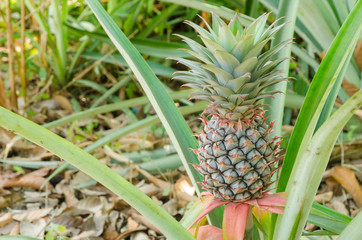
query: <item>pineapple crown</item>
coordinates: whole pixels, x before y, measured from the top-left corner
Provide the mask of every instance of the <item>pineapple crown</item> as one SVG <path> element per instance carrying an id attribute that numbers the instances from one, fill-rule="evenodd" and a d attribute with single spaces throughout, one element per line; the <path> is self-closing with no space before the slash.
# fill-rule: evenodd
<path id="1" fill-rule="evenodd" d="M 197 59 L 197 61 L 180 58 L 172 58 L 191 69 L 188 71 L 177 71 L 175 78 L 185 81 L 187 86 L 198 90 L 192 93 L 192 98 L 209 101 L 211 103 L 205 112 L 211 114 L 215 114 L 231 120 L 243 119 L 252 117 L 257 112 L 262 111 L 262 106 L 258 103 L 262 98 L 270 97 L 280 91 L 271 91 L 263 92 L 264 89 L 286 79 L 279 76 L 280 71 L 275 68 L 286 58 L 271 61 L 272 57 L 285 46 L 291 42 L 291 40 L 284 41 L 273 47 L 263 52 L 266 45 L 273 39 L 273 35 L 279 31 L 284 25 L 275 26 L 277 21 L 266 28 L 266 22 L 269 14 L 264 14 L 251 23 L 245 30 L 236 15 L 227 25 L 221 18 L 212 13 L 212 26 L 209 25 L 205 19 L 201 18 L 204 22 L 208 30 L 207 30 L 192 22 L 188 21 L 185 22 L 197 31 L 203 45 L 189 38 L 179 35 L 189 46 L 192 50 L 186 49 L 182 49 Z"/>

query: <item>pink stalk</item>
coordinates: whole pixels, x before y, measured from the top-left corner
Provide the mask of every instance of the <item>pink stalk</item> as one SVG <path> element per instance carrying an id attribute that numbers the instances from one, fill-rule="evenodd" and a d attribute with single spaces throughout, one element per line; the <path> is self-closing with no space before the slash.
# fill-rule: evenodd
<path id="1" fill-rule="evenodd" d="M 205 205 L 205 209 L 195 220 L 188 229 L 189 231 L 195 233 L 197 230 L 197 240 L 245 240 L 251 239 L 251 235 L 253 222 L 251 207 L 255 207 L 266 210 L 273 213 L 282 214 L 287 200 L 287 193 L 275 193 L 273 194 L 265 192 L 261 198 L 240 202 L 230 202 L 213 197 L 211 193 L 203 191 L 201 199 Z M 225 209 L 223 219 L 223 228 L 222 230 L 210 225 L 203 226 L 190 229 L 195 223 L 199 221 L 214 209 L 222 205 L 225 205 Z"/>
<path id="2" fill-rule="evenodd" d="M 244 239 L 244 235 L 248 216 L 250 206 L 248 204 L 238 203 L 230 203 L 225 206 L 224 216 L 223 221 L 223 229 L 222 227 L 224 239 L 233 240 L 240 240 Z"/>

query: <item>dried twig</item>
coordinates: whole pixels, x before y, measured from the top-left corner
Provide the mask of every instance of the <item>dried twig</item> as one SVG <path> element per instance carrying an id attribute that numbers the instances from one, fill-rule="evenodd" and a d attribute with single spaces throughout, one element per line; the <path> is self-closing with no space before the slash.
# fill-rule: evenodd
<path id="1" fill-rule="evenodd" d="M 6 22 L 7 29 L 8 43 L 8 52 L 9 70 L 10 86 L 11 100 L 11 104 L 14 109 L 17 110 L 17 99 L 16 95 L 15 74 L 15 67 L 13 49 L 14 49 L 13 32 L 11 21 L 11 17 L 10 0 L 6 0 L 6 15 L 7 13 Z"/>
<path id="2" fill-rule="evenodd" d="M 26 101 L 26 97 L 27 93 L 26 88 L 27 85 L 26 80 L 26 67 L 25 60 L 26 62 L 25 55 L 25 0 L 21 0 L 21 45 L 21 69 L 20 73 L 21 81 L 22 92 L 24 99 L 25 103 Z"/>

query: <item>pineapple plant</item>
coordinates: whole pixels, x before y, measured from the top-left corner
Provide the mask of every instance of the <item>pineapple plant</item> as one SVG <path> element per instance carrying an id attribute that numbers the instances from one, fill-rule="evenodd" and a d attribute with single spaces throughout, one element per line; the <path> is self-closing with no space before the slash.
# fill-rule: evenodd
<path id="1" fill-rule="evenodd" d="M 175 77 L 186 82 L 186 86 L 196 89 L 191 98 L 208 101 L 210 103 L 202 114 L 202 119 L 204 126 L 202 132 L 198 134 L 199 146 L 195 151 L 199 160 L 199 164 L 194 166 L 203 177 L 203 181 L 199 184 L 216 198 L 228 202 L 243 202 L 262 197 L 264 193 L 272 183 L 272 176 L 277 170 L 277 162 L 281 157 L 279 148 L 280 140 L 272 135 L 273 122 L 267 123 L 262 102 L 264 98 L 271 97 L 278 92 L 265 91 L 266 88 L 286 79 L 279 76 L 279 72 L 275 67 L 285 59 L 273 59 L 274 55 L 291 41 L 287 40 L 271 48 L 267 45 L 272 39 L 274 34 L 284 25 L 276 26 L 276 21 L 267 28 L 266 24 L 269 14 L 264 14 L 257 19 L 248 27 L 244 29 L 236 16 L 227 24 L 220 18 L 213 13 L 211 26 L 203 19 L 207 30 L 194 23 L 187 21 L 187 24 L 196 30 L 202 42 L 202 45 L 189 38 L 179 35 L 189 46 L 192 50 L 184 49 L 191 54 L 197 61 L 180 58 L 173 58 L 190 69 L 189 71 L 179 71 Z"/>

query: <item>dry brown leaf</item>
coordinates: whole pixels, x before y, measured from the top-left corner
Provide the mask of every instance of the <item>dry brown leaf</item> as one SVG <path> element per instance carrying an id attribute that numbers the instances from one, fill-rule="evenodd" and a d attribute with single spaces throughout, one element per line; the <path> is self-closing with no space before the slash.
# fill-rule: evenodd
<path id="1" fill-rule="evenodd" d="M 31 172 L 26 175 L 29 176 L 36 176 L 43 177 L 47 176 L 50 170 L 52 170 L 52 168 L 50 167 L 44 167 L 42 168 L 41 168 L 37 170 Z"/>
<path id="2" fill-rule="evenodd" d="M 345 205 L 340 201 L 336 200 L 332 200 L 331 202 L 326 204 L 326 206 L 336 211 L 346 215 L 347 215 L 348 217 L 349 213 Z"/>
<path id="3" fill-rule="evenodd" d="M 103 231 L 105 223 L 107 216 L 106 214 L 98 214 L 98 216 L 95 216 L 97 215 L 91 217 L 86 220 L 82 227 L 82 232 L 93 231 L 94 231 L 94 236 L 98 237 L 99 236 L 103 233 Z"/>
<path id="4" fill-rule="evenodd" d="M 23 235 L 32 237 L 36 237 L 42 239 L 44 239 L 44 236 L 45 228 L 47 224 L 45 220 L 43 219 L 41 219 L 33 223 L 27 220 L 24 220 L 20 222 L 20 234 Z"/>
<path id="5" fill-rule="evenodd" d="M 80 227 L 83 223 L 83 218 L 79 216 L 74 215 L 73 217 L 71 214 L 65 214 L 55 217 L 52 221 L 53 223 L 61 225 L 67 228 L 76 228 Z"/>
<path id="6" fill-rule="evenodd" d="M 107 126 L 111 129 L 118 129 L 124 126 L 124 123 L 120 121 L 112 115 L 108 115 L 107 114 L 103 115 L 99 115 L 98 114 L 97 119 L 100 119 L 102 121 L 102 125 L 106 125 Z"/>
<path id="7" fill-rule="evenodd" d="M 326 53 L 326 52 L 327 51 L 323 50 L 320 55 L 320 60 L 323 60 L 324 56 L 325 58 Z"/>
<path id="8" fill-rule="evenodd" d="M 133 231 L 128 230 L 123 232 L 117 236 L 116 240 L 121 240 L 125 239 L 130 236 L 134 233 L 136 232 L 148 230 L 144 228 L 139 228 L 141 229 L 131 230 Z"/>
<path id="9" fill-rule="evenodd" d="M 195 189 L 190 180 L 189 177 L 183 176 L 177 180 L 175 184 L 175 188 L 176 194 L 183 193 L 187 193 L 189 195 L 193 196 L 195 193 Z"/>
<path id="10" fill-rule="evenodd" d="M 330 177 L 326 179 L 326 183 L 330 188 L 331 189 L 337 188 L 335 187 L 338 185 L 339 185 L 337 181 L 330 175 L 331 176 Z M 330 174 L 332 173 L 332 170 L 330 170 Z"/>
<path id="11" fill-rule="evenodd" d="M 0 143 L 4 145 L 6 145 L 10 142 L 12 141 L 12 140 L 16 135 L 11 132 L 0 127 Z M 13 145 L 12 147 L 17 150 L 26 150 L 33 149 L 35 145 L 26 144 L 24 141 L 16 141 Z"/>
<path id="12" fill-rule="evenodd" d="M 131 235 L 130 240 L 150 240 L 149 236 L 145 233 L 140 231 L 141 232 L 135 232 L 135 233 Z"/>
<path id="13" fill-rule="evenodd" d="M 89 176 L 84 173 L 80 171 L 79 171 L 73 175 L 73 179 L 70 182 L 70 186 L 73 187 L 74 187 L 82 183 L 86 182 L 93 179 L 89 177 Z"/>
<path id="14" fill-rule="evenodd" d="M 78 170 L 68 170 L 64 172 L 64 181 L 68 183 L 68 182 L 72 180 L 73 175 L 74 175 L 79 172 L 81 171 Z"/>
<path id="15" fill-rule="evenodd" d="M 327 192 L 325 192 L 317 195 L 315 196 L 314 201 L 321 204 L 328 202 L 332 199 L 333 195 L 333 192 L 331 191 Z"/>
<path id="16" fill-rule="evenodd" d="M 362 119 L 362 110 L 360 109 L 358 109 L 354 111 L 354 115 L 355 115 L 361 119 Z"/>
<path id="17" fill-rule="evenodd" d="M 45 181 L 46 179 L 42 177 L 29 175 L 26 175 L 19 178 L 17 178 L 9 179 L 4 182 L 0 182 L 0 188 L 19 187 L 25 187 L 34 188 L 40 190 L 42 185 Z M 50 190 L 53 188 L 51 184 L 48 183 L 48 189 Z"/>
<path id="18" fill-rule="evenodd" d="M 344 161 L 352 161 L 351 164 L 355 161 L 361 160 L 361 167 L 362 165 L 362 142 L 360 141 L 356 141 L 346 144 L 336 144 L 333 149 L 332 152 L 331 156 L 330 161 L 335 162 L 340 162 L 342 158 L 342 152 Z M 354 113 L 357 115 L 357 112 Z"/>
<path id="19" fill-rule="evenodd" d="M 79 200 L 75 197 L 74 190 L 69 187 L 68 185 L 62 185 L 64 184 L 60 185 L 60 190 L 61 188 L 63 195 L 64 193 L 65 200 L 67 207 L 70 207 L 75 205 L 78 201 Z"/>
<path id="20" fill-rule="evenodd" d="M 162 180 L 157 178 L 154 176 L 150 174 L 146 171 L 140 168 L 138 168 L 138 171 L 148 179 L 149 181 L 162 189 L 162 192 L 171 187 L 171 184 Z"/>
<path id="21" fill-rule="evenodd" d="M 149 134 L 141 132 L 142 131 L 138 131 L 134 133 L 120 139 L 119 141 L 121 144 L 119 148 L 119 150 L 128 152 L 131 151 L 140 151 L 141 147 L 146 150 L 154 149 L 154 144 L 153 139 L 150 138 Z"/>
<path id="22" fill-rule="evenodd" d="M 186 193 L 182 192 L 177 194 L 178 203 L 181 208 L 186 207 L 186 205 L 192 201 L 196 201 L 198 198 L 194 195 L 192 196 Z"/>
<path id="23" fill-rule="evenodd" d="M 3 81 L 1 77 L 0 78 L 0 106 L 1 106 L 7 109 L 11 109 L 11 107 L 9 99 L 6 93 Z"/>
<path id="24" fill-rule="evenodd" d="M 23 191 L 23 203 L 26 203 L 28 207 L 27 209 L 30 210 L 38 209 L 41 208 L 42 204 L 47 203 L 47 206 L 50 207 L 54 207 L 58 205 L 60 199 L 58 199 L 58 196 L 54 195 L 51 197 L 49 197 L 49 193 L 47 192 L 33 191 Z"/>
<path id="25" fill-rule="evenodd" d="M 27 220 L 30 222 L 32 222 L 39 219 L 44 217 L 48 215 L 52 210 L 52 208 L 46 208 L 44 209 L 40 209 L 27 211 L 23 213 L 14 214 L 13 217 L 14 220 L 20 221 Z"/>
<path id="26" fill-rule="evenodd" d="M 361 72 L 362 70 L 362 39 L 359 39 L 357 42 L 357 44 L 354 51 L 354 56 L 358 66 Z"/>
<path id="27" fill-rule="evenodd" d="M 134 218 L 129 217 L 127 220 L 127 225 L 128 231 L 133 231 L 137 229 L 139 225 L 135 220 L 132 219 Z"/>
<path id="28" fill-rule="evenodd" d="M 138 176 L 139 174 L 138 170 L 135 168 L 129 168 L 128 170 L 127 168 L 125 175 L 124 173 L 124 178 L 129 180 L 134 178 Z M 114 168 L 111 169 L 115 170 Z"/>
<path id="29" fill-rule="evenodd" d="M 108 216 L 108 225 L 106 230 L 105 230 L 103 235 L 105 239 L 113 240 L 117 239 L 117 238 L 119 234 L 116 230 L 116 224 L 117 220 L 119 217 L 119 212 L 117 211 L 111 211 L 109 215 Z"/>
<path id="30" fill-rule="evenodd" d="M 163 205 L 162 204 L 162 208 L 166 210 L 169 214 L 173 216 L 177 214 L 178 211 L 177 206 L 177 201 L 175 199 L 171 199 Z"/>
<path id="31" fill-rule="evenodd" d="M 14 225 L 9 233 L 9 235 L 19 235 L 20 233 L 20 222 L 15 222 L 15 225 Z"/>
<path id="32" fill-rule="evenodd" d="M 20 223 L 16 221 L 14 221 L 9 224 L 5 225 L 5 226 L 0 228 L 0 236 L 5 235 L 19 235 L 20 233 Z"/>
<path id="33" fill-rule="evenodd" d="M 94 237 L 96 237 L 95 235 L 95 231 L 93 230 L 89 230 L 91 231 L 85 231 L 78 235 L 71 238 L 69 239 L 72 240 L 79 240 L 88 239 L 92 238 L 90 239 L 94 240 L 92 239 L 96 240 L 98 239 Z"/>
<path id="34" fill-rule="evenodd" d="M 342 87 L 346 92 L 349 96 L 352 96 L 359 91 L 359 88 L 353 84 L 345 80 L 343 80 L 342 85 Z"/>
<path id="35" fill-rule="evenodd" d="M 7 208 L 5 207 L 10 207 L 14 204 L 20 202 L 18 201 L 22 201 L 22 194 L 18 192 L 11 192 L 11 193 L 4 196 L 5 197 L 0 197 L 0 209 Z M 1 185 L 1 181 L 0 180 L 0 185 Z M 0 191 L 1 189 L 1 187 L 0 186 Z"/>
<path id="36" fill-rule="evenodd" d="M 306 231 L 311 232 L 317 229 L 317 226 L 313 224 L 307 222 L 305 228 Z"/>
<path id="37" fill-rule="evenodd" d="M 3 196 L 0 196 L 0 209 L 6 208 L 8 206 L 8 202 L 6 200 Z"/>
<path id="38" fill-rule="evenodd" d="M 143 216 L 135 212 L 134 211 L 131 215 L 133 219 L 134 219 L 140 223 L 153 230 L 160 234 L 162 233 L 152 224 L 150 220 Z"/>
<path id="39" fill-rule="evenodd" d="M 349 192 L 356 203 L 358 207 L 362 207 L 362 191 L 357 179 L 354 173 L 351 169 L 341 166 L 337 166 L 332 169 L 332 175 L 334 179 L 338 182 Z"/>
<path id="40" fill-rule="evenodd" d="M 115 152 L 111 149 L 108 147 L 104 147 L 106 148 L 103 148 L 104 153 L 108 156 L 122 163 L 129 163 L 133 161 L 128 158 L 123 156 Z"/>
<path id="41" fill-rule="evenodd" d="M 86 198 L 79 201 L 75 205 L 76 208 L 85 210 L 90 211 L 94 213 L 96 213 L 102 210 L 103 206 L 103 204 L 100 198 L 98 197 L 88 197 L 90 198 Z"/>
<path id="42" fill-rule="evenodd" d="M 102 196 L 107 195 L 107 192 L 103 191 L 100 191 L 87 188 L 83 188 L 79 190 L 81 191 L 80 192 L 85 195 L 88 196 Z"/>
<path id="43" fill-rule="evenodd" d="M 159 191 L 160 193 L 160 189 L 152 184 L 144 184 L 141 186 L 137 186 L 139 189 L 140 190 L 147 195 L 150 196 L 157 194 Z"/>
<path id="44" fill-rule="evenodd" d="M 12 222 L 13 213 L 7 212 L 9 213 L 4 213 L 0 214 L 0 227 L 6 226 L 7 225 Z"/>
<path id="45" fill-rule="evenodd" d="M 350 162 L 350 166 L 351 164 L 353 168 L 357 169 L 356 173 L 355 171 L 356 176 L 360 183 L 361 181 L 362 183 L 362 155 L 361 158 L 357 160 L 354 160 Z M 362 147 L 361 150 L 362 152 Z"/>
<path id="46" fill-rule="evenodd" d="M 53 98 L 60 106 L 63 109 L 68 111 L 69 113 L 73 113 L 73 109 L 72 105 L 69 100 L 65 96 L 59 95 L 54 95 Z"/>

